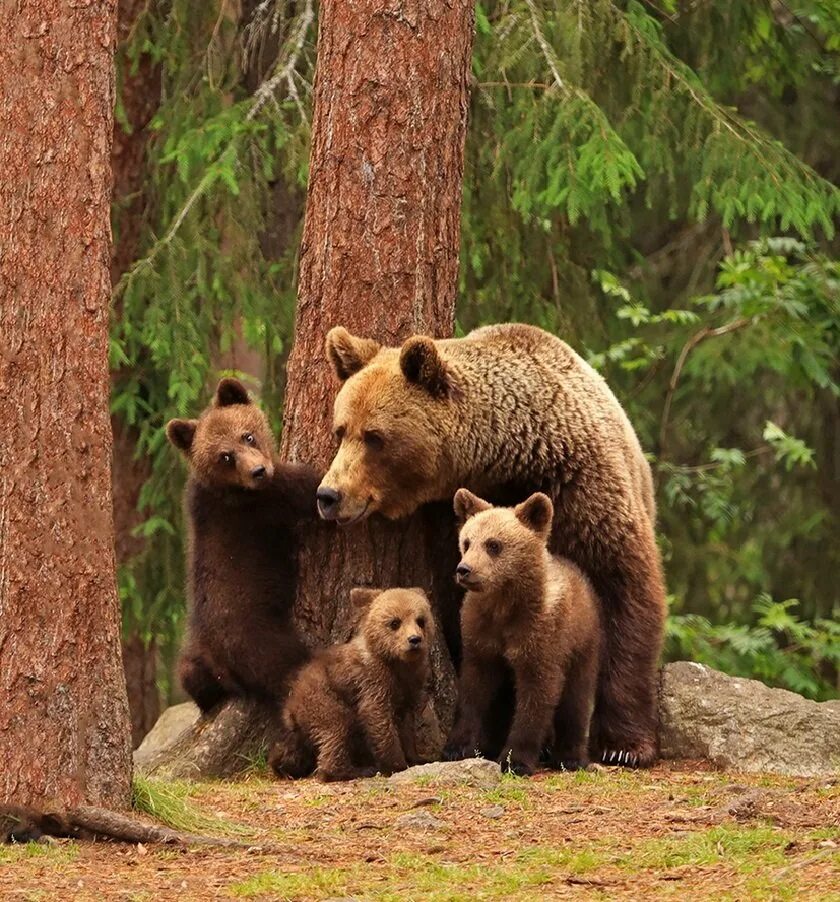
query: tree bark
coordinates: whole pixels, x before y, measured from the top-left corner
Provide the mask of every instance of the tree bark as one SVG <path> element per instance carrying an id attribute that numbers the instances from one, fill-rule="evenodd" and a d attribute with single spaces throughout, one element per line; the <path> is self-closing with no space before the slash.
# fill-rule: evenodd
<path id="1" fill-rule="evenodd" d="M 443 338 L 452 335 L 458 270 L 460 211 L 474 11 L 471 0 L 398 2 L 394 0 L 325 1 L 321 3 L 310 170 L 301 257 L 295 340 L 289 363 L 281 454 L 326 468 L 335 449 L 331 436 L 332 407 L 337 388 L 324 356 L 324 338 L 330 327 L 338 325 L 393 346 L 416 332 Z M 304 546 L 296 611 L 302 629 L 321 643 L 341 638 L 345 628 L 350 589 L 356 585 L 425 587 L 443 623 L 458 614 L 453 578 L 457 548 L 450 505 L 431 505 L 408 520 L 392 524 L 376 517 L 346 532 L 317 529 Z M 444 725 L 450 720 L 454 701 L 452 665 L 444 648 L 435 649 L 436 713 Z"/>
<path id="2" fill-rule="evenodd" d="M 111 484 L 111 432 L 108 414 L 108 335 L 112 113 L 114 98 L 115 1 L 71 5 L 57 0 L 25 0 L 4 6 L 0 15 L 0 164 L 0 328 L 2 352 L 0 426 L 0 699 L 0 799 L 21 804 L 73 806 L 91 804 L 118 808 L 128 806 L 130 786 L 129 724 L 120 650 L 120 621 L 115 579 Z"/>
<path id="3" fill-rule="evenodd" d="M 120 98 L 124 121 L 114 120 L 112 153 L 113 201 L 115 232 L 111 257 L 111 276 L 114 284 L 136 260 L 141 244 L 147 196 L 143 189 L 147 171 L 147 127 L 158 106 L 160 94 L 160 67 L 149 55 L 140 56 L 135 68 L 123 58 Z M 143 518 L 138 509 L 139 494 L 150 473 L 149 459 L 135 457 L 137 433 L 118 416 L 112 416 L 114 454 L 112 478 L 115 540 L 117 566 L 125 565 L 143 550 L 144 540 L 131 534 Z M 145 641 L 136 625 L 130 623 L 122 647 L 132 732 L 132 745 L 136 748 L 160 715 L 160 695 L 157 684 L 158 655 L 155 640 Z M 126 45 L 139 18 L 149 12 L 147 0 L 118 0 L 117 19 L 117 44 L 121 47 Z"/>

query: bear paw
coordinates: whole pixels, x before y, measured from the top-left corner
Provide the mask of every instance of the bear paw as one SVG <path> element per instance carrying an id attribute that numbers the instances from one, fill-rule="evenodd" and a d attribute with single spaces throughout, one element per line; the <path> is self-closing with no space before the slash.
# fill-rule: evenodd
<path id="1" fill-rule="evenodd" d="M 552 766 L 558 770 L 568 772 L 584 770 L 588 767 L 589 763 L 588 759 L 574 758 L 564 758 L 552 761 Z"/>
<path id="2" fill-rule="evenodd" d="M 481 750 L 477 748 L 475 743 L 466 742 L 464 743 L 451 743 L 446 745 L 442 752 L 442 759 L 446 761 L 455 761 L 473 758 L 478 758 L 483 757 Z"/>
<path id="3" fill-rule="evenodd" d="M 507 773 L 511 773 L 517 776 L 530 776 L 538 769 L 538 759 L 536 755 L 518 752 L 512 749 L 506 749 L 497 759 L 503 771 Z"/>

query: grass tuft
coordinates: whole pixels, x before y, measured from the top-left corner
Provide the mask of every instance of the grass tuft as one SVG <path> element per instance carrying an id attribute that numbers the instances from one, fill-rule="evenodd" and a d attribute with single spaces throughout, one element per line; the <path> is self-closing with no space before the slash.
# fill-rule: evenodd
<path id="1" fill-rule="evenodd" d="M 154 779 L 141 774 L 135 774 L 132 784 L 132 808 L 136 811 L 147 815 L 174 829 L 190 833 L 229 836 L 247 836 L 253 832 L 249 829 L 226 819 L 207 815 L 186 800 L 195 787 L 187 781 L 167 781 Z"/>

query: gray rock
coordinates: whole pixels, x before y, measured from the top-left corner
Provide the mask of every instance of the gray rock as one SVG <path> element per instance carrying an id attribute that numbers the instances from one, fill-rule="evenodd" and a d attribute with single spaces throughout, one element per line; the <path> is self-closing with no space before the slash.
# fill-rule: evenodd
<path id="1" fill-rule="evenodd" d="M 421 830 L 435 830 L 440 829 L 445 826 L 444 822 L 427 811 L 422 810 L 411 812 L 403 815 L 396 819 L 395 824 L 398 828 L 403 828 Z"/>
<path id="2" fill-rule="evenodd" d="M 393 785 L 404 785 L 414 783 L 420 783 L 424 785 L 467 785 L 483 788 L 491 788 L 500 782 L 502 775 L 500 766 L 496 762 L 478 758 L 472 758 L 459 761 L 447 762 L 437 762 L 412 767 L 388 777 L 388 782 Z"/>
<path id="3" fill-rule="evenodd" d="M 134 762 L 136 766 L 141 767 L 154 756 L 160 752 L 171 747 L 181 735 L 195 724 L 200 715 L 198 707 L 191 701 L 169 707 L 164 710 L 154 725 L 134 753 Z"/>
<path id="4" fill-rule="evenodd" d="M 834 776 L 840 773 L 840 701 L 817 703 L 785 690 L 770 688 L 758 681 L 732 677 L 697 663 L 677 662 L 663 667 L 660 688 L 660 749 L 663 758 L 707 758 L 721 768 L 744 772 L 760 772 L 812 777 Z"/>
<path id="5" fill-rule="evenodd" d="M 497 805 L 487 807 L 480 810 L 481 816 L 491 819 L 496 819 L 500 818 L 504 815 L 505 809 L 501 806 Z"/>

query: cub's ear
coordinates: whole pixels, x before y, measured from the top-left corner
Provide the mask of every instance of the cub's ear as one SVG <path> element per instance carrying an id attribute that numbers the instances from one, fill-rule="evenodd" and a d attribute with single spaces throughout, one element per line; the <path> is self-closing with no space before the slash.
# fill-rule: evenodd
<path id="1" fill-rule="evenodd" d="M 384 590 L 376 588 L 357 587 L 350 590 L 350 597 L 351 605 L 355 611 L 360 612 L 366 611 L 370 606 L 376 597 L 378 597 Z"/>
<path id="2" fill-rule="evenodd" d="M 542 493 L 536 493 L 514 508 L 514 514 L 523 524 L 536 533 L 547 537 L 551 527 L 554 511 L 553 505 L 548 496 Z"/>
<path id="3" fill-rule="evenodd" d="M 353 336 L 344 327 L 338 326 L 333 328 L 327 333 L 325 345 L 326 355 L 337 377 L 343 382 L 366 366 L 379 351 L 381 346 L 375 340 Z"/>
<path id="4" fill-rule="evenodd" d="M 247 390 L 243 384 L 235 378 L 227 377 L 219 381 L 214 398 L 214 405 L 218 407 L 223 407 L 241 404 L 250 404 L 251 400 Z"/>
<path id="5" fill-rule="evenodd" d="M 173 419 L 168 422 L 166 428 L 167 439 L 177 448 L 184 453 L 188 454 L 192 446 L 196 431 L 198 420 L 193 420 Z"/>
<path id="6" fill-rule="evenodd" d="M 456 493 L 454 497 L 454 510 L 457 518 L 460 524 L 464 523 L 471 517 L 479 513 L 492 507 L 490 503 L 480 498 L 464 488 L 460 488 Z"/>
<path id="7" fill-rule="evenodd" d="M 449 372 L 439 353 L 434 340 L 426 336 L 413 336 L 403 344 L 400 355 L 400 366 L 404 376 L 408 381 L 425 389 L 434 397 L 442 398 L 451 394 L 453 387 Z"/>

